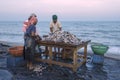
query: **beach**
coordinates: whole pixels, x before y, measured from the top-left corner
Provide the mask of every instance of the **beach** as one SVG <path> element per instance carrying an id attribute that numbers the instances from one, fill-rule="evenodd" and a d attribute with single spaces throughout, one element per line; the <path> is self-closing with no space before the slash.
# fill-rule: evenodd
<path id="1" fill-rule="evenodd" d="M 50 66 L 47 64 L 39 62 L 40 63 L 35 63 L 43 66 L 46 68 L 41 72 L 41 74 L 39 75 L 36 73 L 32 71 L 29 71 L 26 67 L 25 65 L 20 66 L 16 67 L 9 67 L 5 66 L 7 65 L 4 60 L 9 54 L 7 51 L 11 46 L 14 46 L 23 45 L 21 44 L 6 42 L 0 42 L 0 58 L 1 56 L 0 61 L 1 59 L 0 64 L 5 64 L 2 66 L 0 66 L 0 70 L 4 70 L 9 72 L 8 78 L 15 80 L 34 80 L 32 79 L 37 80 L 119 80 L 120 78 L 120 60 L 113 58 L 108 57 L 104 57 L 104 61 L 103 65 L 93 64 L 93 68 L 92 69 L 88 69 L 85 64 L 79 67 L 76 73 L 75 73 L 70 69 L 65 67 L 54 65 Z M 88 55 L 93 53 L 88 51 Z M 0 74 L 0 79 L 1 79 L 5 76 L 1 76 Z M 9 79 L 4 79 L 7 80 Z"/>

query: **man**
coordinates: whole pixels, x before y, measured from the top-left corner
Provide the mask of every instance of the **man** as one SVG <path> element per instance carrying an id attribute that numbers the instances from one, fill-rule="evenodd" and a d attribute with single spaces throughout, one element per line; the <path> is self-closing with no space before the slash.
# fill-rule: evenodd
<path id="1" fill-rule="evenodd" d="M 53 34 L 55 31 L 61 30 L 62 30 L 62 28 L 60 22 L 56 19 L 58 19 L 57 15 L 53 15 L 52 18 L 52 22 L 50 24 L 50 30 Z"/>
<path id="2" fill-rule="evenodd" d="M 50 32 L 53 33 L 57 31 L 61 31 L 62 29 L 60 22 L 59 23 L 57 15 L 53 15 L 52 18 L 52 22 L 50 24 Z M 57 52 L 56 48 L 57 49 L 58 49 L 58 54 L 60 52 L 60 48 L 59 48 L 54 47 L 55 53 L 54 55 L 56 56 Z"/>
<path id="3" fill-rule="evenodd" d="M 26 33 L 27 28 L 28 29 L 31 24 L 33 24 L 33 20 L 34 22 L 33 18 L 34 20 L 36 16 L 37 18 L 36 14 L 32 13 L 29 17 L 27 21 L 26 19 L 23 23 L 22 31 L 24 32 L 24 43 L 25 44 L 26 39 L 26 34 L 25 36 Z M 25 60 L 25 45 L 24 46 L 23 52 L 23 56 Z"/>
<path id="4" fill-rule="evenodd" d="M 25 43 L 26 41 L 25 50 L 25 58 L 27 62 L 27 66 L 30 70 L 33 69 L 34 56 L 36 44 L 35 40 L 36 32 L 36 25 L 38 21 L 36 17 L 34 17 L 31 19 L 31 24 L 30 25 L 26 30 L 26 34 L 25 32 L 26 36 L 26 40 Z"/>

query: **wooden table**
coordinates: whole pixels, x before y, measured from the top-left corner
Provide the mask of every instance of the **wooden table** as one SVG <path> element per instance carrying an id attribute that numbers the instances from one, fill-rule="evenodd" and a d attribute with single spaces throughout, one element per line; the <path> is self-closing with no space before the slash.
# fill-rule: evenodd
<path id="1" fill-rule="evenodd" d="M 87 46 L 90 41 L 90 40 L 86 41 L 85 41 L 78 45 L 74 45 L 63 43 L 57 42 L 57 43 L 49 41 L 39 41 L 40 46 L 43 46 L 48 47 L 48 51 L 49 59 L 42 59 L 38 57 L 35 58 L 36 61 L 44 62 L 49 64 L 52 65 L 53 64 L 67 67 L 72 68 L 75 73 L 77 69 L 77 68 L 82 65 L 82 64 L 86 62 L 87 52 Z M 72 63 L 68 63 L 57 61 L 56 62 L 53 58 L 52 60 L 53 56 L 53 50 L 52 49 L 53 47 L 62 48 L 64 49 L 64 50 L 63 54 L 67 54 L 65 53 L 65 49 L 68 49 L 69 49 L 73 51 L 72 54 L 72 58 L 73 62 Z M 82 48 L 84 48 L 84 52 L 83 55 L 79 56 L 77 53 L 78 50 Z M 80 62 L 76 61 L 79 59 L 77 58 L 81 58 L 83 60 Z"/>

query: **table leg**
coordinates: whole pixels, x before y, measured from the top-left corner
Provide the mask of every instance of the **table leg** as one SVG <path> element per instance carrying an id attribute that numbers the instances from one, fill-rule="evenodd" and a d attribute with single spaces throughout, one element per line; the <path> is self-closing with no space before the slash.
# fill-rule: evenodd
<path id="1" fill-rule="evenodd" d="M 56 57 L 57 51 L 57 47 L 54 47 L 54 55 L 53 53 L 54 57 Z"/>
<path id="2" fill-rule="evenodd" d="M 62 55 L 62 59 L 65 59 L 65 55 L 66 53 L 65 52 L 65 48 L 63 48 Z"/>
<path id="3" fill-rule="evenodd" d="M 73 56 L 73 71 L 76 72 L 77 68 L 77 49 L 74 49 Z"/>
<path id="4" fill-rule="evenodd" d="M 49 53 L 50 61 L 49 59 L 50 64 L 49 62 L 50 66 L 52 63 L 51 64 L 52 58 L 52 47 L 49 47 Z"/>
<path id="5" fill-rule="evenodd" d="M 58 48 L 58 56 L 62 55 L 60 53 L 60 48 Z"/>
<path id="6" fill-rule="evenodd" d="M 49 47 L 45 46 L 45 54 L 48 55 L 49 53 L 48 48 Z"/>
<path id="7" fill-rule="evenodd" d="M 87 59 L 87 45 L 85 45 L 84 48 L 84 58 L 86 62 Z"/>

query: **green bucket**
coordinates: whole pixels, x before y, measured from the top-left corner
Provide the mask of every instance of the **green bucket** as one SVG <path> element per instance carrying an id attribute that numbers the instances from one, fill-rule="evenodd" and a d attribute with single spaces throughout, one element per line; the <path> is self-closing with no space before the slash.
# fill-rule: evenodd
<path id="1" fill-rule="evenodd" d="M 92 44 L 91 46 L 92 50 L 94 53 L 95 54 L 100 55 L 104 55 L 106 53 L 109 48 L 107 45 L 99 44 L 100 43 L 96 44 Z"/>

